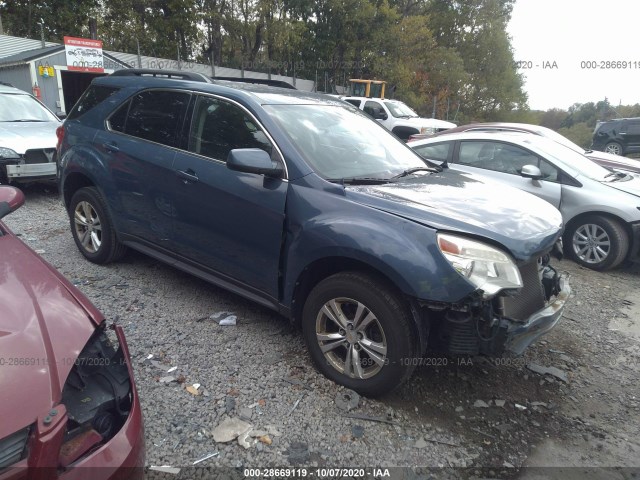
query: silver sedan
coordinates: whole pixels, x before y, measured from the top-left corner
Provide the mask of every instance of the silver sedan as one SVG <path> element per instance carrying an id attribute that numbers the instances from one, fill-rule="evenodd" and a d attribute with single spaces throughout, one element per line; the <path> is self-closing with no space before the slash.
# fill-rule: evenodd
<path id="1" fill-rule="evenodd" d="M 467 132 L 440 136 L 413 142 L 408 145 L 425 158 L 450 168 L 475 174 L 519 188 L 546 200 L 561 211 L 566 226 L 564 237 L 565 250 L 569 257 L 586 267 L 596 270 L 613 269 L 626 259 L 640 261 L 640 176 L 607 169 L 595 163 L 583 155 L 552 140 L 534 135 L 502 132 Z"/>

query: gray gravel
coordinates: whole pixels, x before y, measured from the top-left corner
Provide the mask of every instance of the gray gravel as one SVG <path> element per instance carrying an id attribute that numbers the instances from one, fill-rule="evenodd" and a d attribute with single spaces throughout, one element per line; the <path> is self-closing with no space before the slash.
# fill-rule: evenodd
<path id="1" fill-rule="evenodd" d="M 628 267 L 609 273 L 591 272 L 564 260 L 557 265 L 570 273 L 574 296 L 564 319 L 555 331 L 520 358 L 489 361 L 478 358 L 458 360 L 451 358 L 418 367 L 412 380 L 406 386 L 382 399 L 359 398 L 355 407 L 345 408 L 345 390 L 329 381 L 313 369 L 299 331 L 274 313 L 133 251 L 119 263 L 101 267 L 85 261 L 74 245 L 63 207 L 55 189 L 36 186 L 26 188 L 27 204 L 4 220 L 14 232 L 79 287 L 109 319 L 123 325 L 131 352 L 145 420 L 148 465 L 188 466 L 210 453 L 219 452 L 199 465 L 255 468 L 273 466 L 377 467 L 381 466 L 474 467 L 448 472 L 453 476 L 494 475 L 503 478 L 517 475 L 522 465 L 622 466 L 639 467 L 640 361 L 640 268 Z M 224 421 L 236 417 L 251 424 L 259 437 L 248 435 L 249 449 L 234 442 L 216 443 L 213 430 Z M 224 326 L 210 316 L 220 311 L 237 316 L 237 325 Z M 185 388 L 200 383 L 195 396 Z M 568 382 L 558 379 L 559 371 Z"/>

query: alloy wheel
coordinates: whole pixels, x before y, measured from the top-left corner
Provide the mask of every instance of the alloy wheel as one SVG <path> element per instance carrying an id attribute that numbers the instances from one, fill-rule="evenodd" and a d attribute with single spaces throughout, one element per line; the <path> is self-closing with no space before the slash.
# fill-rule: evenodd
<path id="1" fill-rule="evenodd" d="M 577 228 L 573 236 L 572 246 L 577 257 L 583 261 L 590 264 L 595 264 L 603 262 L 609 255 L 611 251 L 611 240 L 608 234 L 601 226 L 594 224 L 585 224 Z"/>
<path id="2" fill-rule="evenodd" d="M 102 227 L 100 219 L 94 207 L 88 201 L 81 201 L 76 206 L 74 213 L 74 224 L 77 236 L 83 248 L 88 252 L 95 253 L 99 250 L 102 243 Z"/>
<path id="3" fill-rule="evenodd" d="M 327 362 L 339 372 L 352 378 L 367 379 L 376 375 L 387 363 L 387 341 L 381 325 L 375 314 L 364 304 L 355 300 L 347 298 L 334 298 L 323 305 L 316 317 L 316 337 L 321 350 Z"/>

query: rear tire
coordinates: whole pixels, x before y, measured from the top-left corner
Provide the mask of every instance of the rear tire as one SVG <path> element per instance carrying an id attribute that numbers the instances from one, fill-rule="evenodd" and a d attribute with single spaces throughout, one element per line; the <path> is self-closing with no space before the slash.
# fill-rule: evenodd
<path id="1" fill-rule="evenodd" d="M 610 142 L 606 144 L 605 148 L 605 152 L 617 155 L 623 155 L 623 151 L 622 146 L 620 143 L 616 142 Z"/>
<path id="2" fill-rule="evenodd" d="M 567 255 L 573 260 L 581 265 L 591 269 L 600 271 L 612 269 L 621 264 L 627 256 L 630 244 L 628 234 L 622 225 L 616 220 L 599 215 L 593 215 L 582 218 L 579 222 L 574 222 L 566 232 L 563 238 Z"/>
<path id="3" fill-rule="evenodd" d="M 105 203 L 97 189 L 93 187 L 84 187 L 75 192 L 69 205 L 69 211 L 70 225 L 74 240 L 78 248 L 85 258 L 96 264 L 106 264 L 120 259 L 127 252 L 127 247 L 119 242 Z"/>
<path id="4" fill-rule="evenodd" d="M 397 388 L 410 377 L 417 363 L 415 359 L 418 351 L 417 336 L 407 302 L 378 279 L 357 272 L 345 272 L 330 276 L 322 281 L 311 291 L 304 306 L 302 320 L 303 334 L 314 364 L 324 375 L 335 382 L 366 396 L 378 396 Z"/>

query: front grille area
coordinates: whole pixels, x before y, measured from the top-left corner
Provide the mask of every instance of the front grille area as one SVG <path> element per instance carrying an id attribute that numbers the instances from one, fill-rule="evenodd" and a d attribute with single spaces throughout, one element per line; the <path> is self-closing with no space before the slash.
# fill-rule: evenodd
<path id="1" fill-rule="evenodd" d="M 26 447 L 28 439 L 30 428 L 24 428 L 0 440 L 0 470 L 10 466 L 25 458 L 27 450 Z"/>
<path id="2" fill-rule="evenodd" d="M 26 164 L 36 164 L 47 163 L 55 161 L 55 154 L 56 152 L 55 148 L 50 148 L 48 149 L 33 149 L 25 151 L 24 159 Z"/>
<path id="3" fill-rule="evenodd" d="M 523 282 L 523 286 L 520 292 L 516 296 L 504 298 L 504 313 L 506 317 L 516 320 L 525 320 L 534 313 L 545 307 L 545 298 L 543 286 L 539 276 L 538 265 L 537 260 L 519 267 L 519 269 Z"/>

